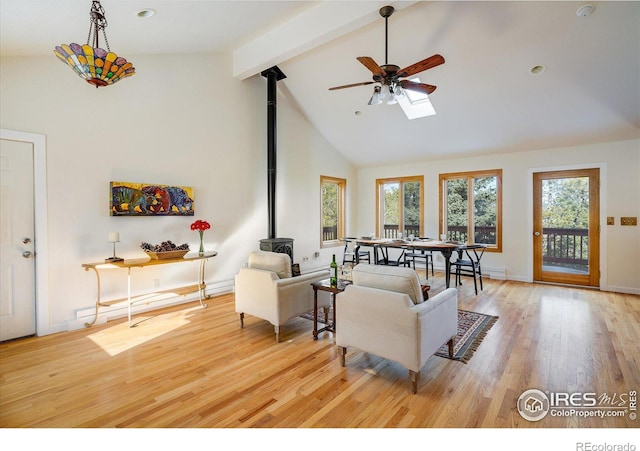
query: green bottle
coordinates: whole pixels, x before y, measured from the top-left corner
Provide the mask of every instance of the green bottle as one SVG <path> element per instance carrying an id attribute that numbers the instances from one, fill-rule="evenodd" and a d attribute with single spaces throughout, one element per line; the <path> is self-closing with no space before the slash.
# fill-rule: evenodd
<path id="1" fill-rule="evenodd" d="M 337 286 L 338 278 L 337 274 L 338 268 L 338 266 L 336 262 L 335 254 L 333 254 L 332 261 L 330 265 L 330 284 L 333 286 Z"/>

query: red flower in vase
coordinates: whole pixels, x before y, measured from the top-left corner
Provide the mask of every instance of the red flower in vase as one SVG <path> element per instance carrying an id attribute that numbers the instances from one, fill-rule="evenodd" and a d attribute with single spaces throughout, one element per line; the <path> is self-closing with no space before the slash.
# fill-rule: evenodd
<path id="1" fill-rule="evenodd" d="M 200 220 L 196 220 L 195 222 L 191 224 L 190 228 L 199 232 L 200 238 L 200 243 L 199 252 L 202 256 L 204 254 L 203 235 L 204 231 L 210 229 L 211 226 L 208 222 Z"/>
<path id="2" fill-rule="evenodd" d="M 208 222 L 200 220 L 196 220 L 195 222 L 191 224 L 191 230 L 204 231 L 210 229 L 210 225 Z"/>

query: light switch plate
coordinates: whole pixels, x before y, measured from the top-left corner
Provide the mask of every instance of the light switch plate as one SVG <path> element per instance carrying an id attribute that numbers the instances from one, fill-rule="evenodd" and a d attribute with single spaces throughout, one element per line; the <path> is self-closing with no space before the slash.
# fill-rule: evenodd
<path id="1" fill-rule="evenodd" d="M 607 217 L 607 225 L 615 225 L 615 218 L 613 217 Z"/>
<path id="2" fill-rule="evenodd" d="M 621 217 L 621 225 L 624 226 L 637 226 L 637 217 Z"/>

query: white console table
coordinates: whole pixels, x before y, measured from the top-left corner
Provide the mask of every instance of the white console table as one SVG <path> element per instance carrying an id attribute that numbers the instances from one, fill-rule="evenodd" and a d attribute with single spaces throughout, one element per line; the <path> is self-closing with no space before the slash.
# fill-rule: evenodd
<path id="1" fill-rule="evenodd" d="M 97 295 L 95 315 L 93 321 L 89 323 L 85 323 L 85 327 L 90 327 L 95 324 L 98 317 L 99 307 L 108 307 L 127 300 L 129 328 L 131 326 L 131 308 L 135 301 L 132 301 L 131 288 L 131 276 L 132 268 L 190 262 L 199 262 L 199 271 L 197 284 L 159 291 L 154 291 L 153 294 L 170 293 L 174 293 L 182 295 L 198 292 L 201 306 L 206 307 L 204 303 L 206 285 L 204 279 L 205 264 L 208 259 L 218 255 L 214 250 L 201 255 L 197 253 L 186 254 L 184 257 L 163 259 L 132 259 L 114 262 L 87 263 L 81 265 L 87 271 L 92 270 L 96 272 L 97 282 Z M 108 301 L 101 301 L 101 288 L 100 275 L 101 271 L 119 269 L 127 269 L 127 297 Z"/>

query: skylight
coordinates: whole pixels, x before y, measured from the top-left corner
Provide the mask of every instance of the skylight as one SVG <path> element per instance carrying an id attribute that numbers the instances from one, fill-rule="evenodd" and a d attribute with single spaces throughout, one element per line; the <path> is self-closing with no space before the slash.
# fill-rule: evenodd
<path id="1" fill-rule="evenodd" d="M 436 113 L 426 93 L 419 92 L 411 90 L 404 90 L 405 96 L 399 97 L 397 99 L 407 118 L 411 120 L 417 118 L 435 115 Z M 417 77 L 410 80 L 417 83 L 421 83 L 420 79 Z"/>

